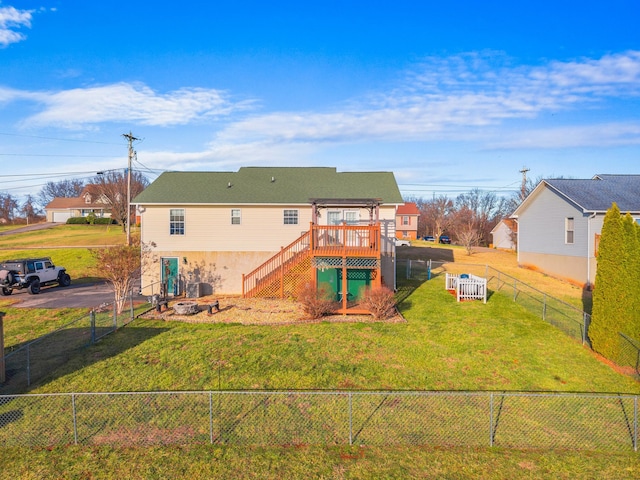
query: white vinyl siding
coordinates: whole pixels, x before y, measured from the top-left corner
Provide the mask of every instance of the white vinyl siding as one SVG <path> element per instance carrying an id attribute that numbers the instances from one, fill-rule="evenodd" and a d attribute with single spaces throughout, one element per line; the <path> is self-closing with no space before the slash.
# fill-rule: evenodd
<path id="1" fill-rule="evenodd" d="M 518 252 L 523 253 L 527 252 L 541 254 L 576 256 L 586 258 L 592 246 L 593 233 L 597 233 L 598 229 L 591 226 L 591 240 L 587 234 L 590 228 L 588 219 L 589 215 L 583 212 L 564 198 L 547 188 L 541 188 L 526 208 L 519 213 L 518 224 Z M 567 218 L 573 218 L 573 243 L 567 243 Z"/>

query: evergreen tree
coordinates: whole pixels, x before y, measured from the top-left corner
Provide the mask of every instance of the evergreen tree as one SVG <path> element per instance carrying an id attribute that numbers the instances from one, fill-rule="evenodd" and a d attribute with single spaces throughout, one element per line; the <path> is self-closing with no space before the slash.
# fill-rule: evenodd
<path id="1" fill-rule="evenodd" d="M 626 312 L 626 323 L 624 327 L 621 331 L 633 339 L 640 340 L 640 227 L 628 212 L 624 217 L 623 221 L 624 239 L 624 264 L 626 291 L 625 303 L 624 307 Z"/>
<path id="2" fill-rule="evenodd" d="M 617 358 L 620 346 L 619 333 L 625 324 L 627 315 L 625 298 L 627 294 L 625 287 L 628 281 L 626 269 L 620 267 L 625 263 L 623 259 L 625 256 L 623 223 L 618 205 L 614 203 L 607 212 L 604 219 L 599 246 L 595 287 L 593 294 L 593 303 L 591 323 L 589 329 L 589 337 L 594 350 L 613 361 Z"/>

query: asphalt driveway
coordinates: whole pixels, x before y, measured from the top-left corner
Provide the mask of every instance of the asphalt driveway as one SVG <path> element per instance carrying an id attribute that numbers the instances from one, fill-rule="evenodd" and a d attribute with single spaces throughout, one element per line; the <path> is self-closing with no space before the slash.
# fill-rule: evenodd
<path id="1" fill-rule="evenodd" d="M 10 298 L 20 301 L 12 306 L 18 308 L 95 308 L 106 303 L 110 303 L 114 301 L 114 295 L 112 287 L 108 283 L 104 283 L 83 284 L 71 285 L 68 287 L 60 287 L 56 285 L 48 287 L 43 287 L 40 293 L 35 295 L 30 295 L 26 289 L 18 290 L 14 290 L 11 296 L 2 298 Z"/>

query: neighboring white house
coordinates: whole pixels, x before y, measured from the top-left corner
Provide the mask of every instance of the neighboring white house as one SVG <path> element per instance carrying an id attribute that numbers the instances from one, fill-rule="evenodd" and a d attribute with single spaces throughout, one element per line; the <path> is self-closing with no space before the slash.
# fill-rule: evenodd
<path id="1" fill-rule="evenodd" d="M 45 206 L 46 218 L 47 222 L 65 223 L 69 218 L 76 217 L 86 217 L 92 213 L 97 217 L 111 217 L 111 206 L 107 198 L 103 196 L 97 196 L 91 192 L 92 185 L 86 185 L 78 197 L 56 197 Z"/>
<path id="2" fill-rule="evenodd" d="M 516 250 L 517 230 L 518 223 L 512 218 L 501 220 L 491 231 L 492 239 L 493 239 L 492 244 L 494 248 L 506 250 Z"/>
<path id="3" fill-rule="evenodd" d="M 623 213 L 631 213 L 636 219 L 640 218 L 640 175 L 621 175 L 601 174 L 589 179 L 550 179 L 541 181 L 513 214 L 518 223 L 518 263 L 522 266 L 533 268 L 570 281 L 581 286 L 591 286 L 595 283 L 597 249 L 604 217 L 614 201 Z"/>
<path id="4" fill-rule="evenodd" d="M 189 284 L 198 284 L 204 293 L 280 296 L 289 294 L 301 282 L 310 281 L 317 285 L 323 284 L 335 292 L 337 299 L 354 299 L 362 287 L 380 285 L 395 287 L 395 208 L 403 202 L 392 172 L 337 172 L 335 168 L 317 167 L 244 167 L 235 172 L 165 172 L 133 200 L 141 222 L 141 242 L 150 251 L 143 255 L 142 292 L 149 294 L 163 282 L 169 282 L 169 293 L 181 293 Z"/>

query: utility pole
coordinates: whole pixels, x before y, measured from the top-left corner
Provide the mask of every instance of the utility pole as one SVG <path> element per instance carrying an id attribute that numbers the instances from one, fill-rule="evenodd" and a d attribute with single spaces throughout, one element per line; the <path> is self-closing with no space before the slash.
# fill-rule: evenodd
<path id="1" fill-rule="evenodd" d="M 126 234 L 126 238 L 127 246 L 131 246 L 131 233 L 130 228 L 131 214 L 130 210 L 131 194 L 131 178 L 132 160 L 134 155 L 133 144 L 133 140 L 139 140 L 138 138 L 134 137 L 130 130 L 129 134 L 122 134 L 128 141 L 128 158 L 127 181 L 127 203 Z"/>
<path id="2" fill-rule="evenodd" d="M 523 166 L 522 170 L 519 171 L 522 175 L 521 196 L 521 201 L 525 200 L 526 194 L 526 184 L 527 180 L 526 173 L 531 170 L 526 167 L 527 166 Z"/>

